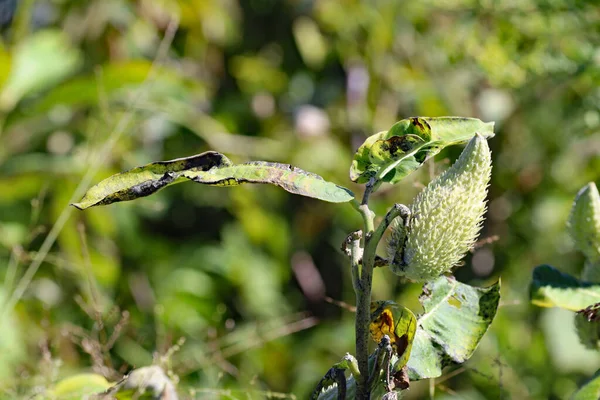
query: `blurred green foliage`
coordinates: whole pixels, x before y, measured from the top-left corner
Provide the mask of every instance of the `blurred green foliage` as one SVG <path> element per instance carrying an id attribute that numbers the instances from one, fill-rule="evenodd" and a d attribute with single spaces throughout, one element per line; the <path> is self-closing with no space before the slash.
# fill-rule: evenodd
<path id="1" fill-rule="evenodd" d="M 0 298 L 7 304 L 0 318 L 0 397 L 17 398 L 43 392 L 65 377 L 94 370 L 113 382 L 129 369 L 156 362 L 178 377 L 181 396 L 263 398 L 270 390 L 306 398 L 322 374 L 353 346 L 353 314 L 325 300 L 324 296 L 354 304 L 350 272 L 338 247 L 345 236 L 361 223 L 351 207 L 295 197 L 278 188 L 242 186 L 230 190 L 181 184 L 148 199 L 80 212 L 69 207 L 90 185 L 117 172 L 155 160 L 187 156 L 211 149 L 224 153 L 235 162 L 260 159 L 290 163 L 360 192 L 347 178 L 352 154 L 365 138 L 408 116 L 461 115 L 496 121 L 496 137 L 490 140 L 494 161 L 488 214 L 483 236 L 498 239 L 478 249 L 456 273 L 459 280 L 477 285 L 490 284 L 502 276 L 502 303 L 493 325 L 466 368 L 437 385 L 438 398 L 566 398 L 599 368 L 600 356 L 583 348 L 572 329 L 572 313 L 538 309 L 527 302 L 532 266 L 547 262 L 577 276 L 584 263 L 566 234 L 565 225 L 574 195 L 586 182 L 599 180 L 600 161 L 600 8 L 591 0 L 472 1 L 238 0 L 93 0 L 86 2 L 59 0 L 1 1 L 3 32 L 0 54 Z M 409 203 L 421 187 L 461 151 L 451 148 L 399 186 L 381 188 L 373 200 L 373 207 L 381 216 L 392 202 Z M 387 270 L 375 272 L 374 295 L 418 310 L 419 285 L 403 284 Z M 413 385 L 407 398 L 422 398 L 429 390 L 427 382 Z M 169 351 L 185 337 L 178 351 Z"/>

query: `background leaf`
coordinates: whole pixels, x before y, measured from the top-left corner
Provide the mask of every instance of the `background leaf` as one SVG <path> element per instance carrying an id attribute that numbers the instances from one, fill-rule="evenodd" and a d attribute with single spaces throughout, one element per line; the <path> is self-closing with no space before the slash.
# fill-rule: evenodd
<path id="1" fill-rule="evenodd" d="M 600 369 L 597 373 L 585 383 L 571 398 L 573 400 L 597 400 L 600 396 Z"/>
<path id="2" fill-rule="evenodd" d="M 459 282 L 452 278 L 443 276 L 425 285 L 420 300 L 426 313 L 418 317 L 418 325 L 411 356 L 408 362 L 409 376 L 411 380 L 434 378 L 440 376 L 444 367 L 456 363 L 462 363 L 470 358 L 490 325 L 496 313 L 500 297 L 500 282 L 486 288 L 477 288 Z"/>
<path id="3" fill-rule="evenodd" d="M 110 387 L 111 385 L 102 375 L 90 373 L 84 373 L 71 376 L 58 382 L 50 392 L 51 398 L 58 400 L 79 400 L 83 398 L 88 398 L 93 395 L 104 391 Z"/>
<path id="4" fill-rule="evenodd" d="M 0 108 L 5 111 L 12 109 L 24 96 L 50 87 L 74 72 L 81 64 L 81 55 L 78 50 L 72 47 L 67 36 L 62 32 L 55 30 L 48 30 L 38 32 L 19 44 L 12 55 L 10 74 L 0 94 Z"/>
<path id="5" fill-rule="evenodd" d="M 530 288 L 530 294 L 531 302 L 536 305 L 542 307 L 559 307 L 570 310 L 575 311 L 583 309 L 592 304 L 600 302 L 600 285 L 587 282 L 583 282 L 574 277 L 564 273 L 549 265 L 542 265 L 535 268 L 533 272 L 533 276 Z"/>

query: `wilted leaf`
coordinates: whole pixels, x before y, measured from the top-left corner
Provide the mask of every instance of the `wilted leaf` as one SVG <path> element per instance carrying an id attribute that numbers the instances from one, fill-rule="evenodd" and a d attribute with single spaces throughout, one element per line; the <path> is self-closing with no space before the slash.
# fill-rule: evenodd
<path id="1" fill-rule="evenodd" d="M 167 161 L 153 163 L 111 176 L 89 189 L 80 202 L 72 204 L 79 209 L 83 209 L 98 205 L 107 205 L 115 202 L 132 200 L 152 194 L 169 185 L 182 182 L 188 180 L 213 186 L 233 186 L 245 183 L 265 183 L 279 186 L 289 192 L 330 202 L 347 202 L 354 198 L 351 191 L 327 181 L 318 175 L 284 164 L 264 162 L 260 161 L 234 165 L 222 154 L 210 151 L 195 156 Z"/>
<path id="2" fill-rule="evenodd" d="M 328 386 L 326 386 L 318 396 L 318 400 L 338 400 L 338 385 L 333 383 Z M 378 380 L 374 382 L 371 392 L 371 399 L 378 399 L 387 393 L 383 380 Z M 350 375 L 346 380 L 346 399 L 354 399 L 356 394 L 356 383 L 354 376 Z M 369 356 L 369 364 L 371 370 L 375 364 L 376 354 L 374 353 Z M 396 365 L 399 359 L 395 353 L 390 360 L 390 365 Z"/>
<path id="3" fill-rule="evenodd" d="M 589 381 L 573 394 L 572 400 L 596 400 L 600 398 L 600 371 L 599 369 Z"/>
<path id="4" fill-rule="evenodd" d="M 83 209 L 99 205 L 106 205 L 116 202 L 132 200 L 152 194 L 169 185 L 186 181 L 181 176 L 182 172 L 188 170 L 208 170 L 214 167 L 231 165 L 230 161 L 222 154 L 215 152 L 206 152 L 190 157 L 151 163 L 144 166 L 134 168 L 128 171 L 114 175 L 102 181 L 88 190 L 80 202 L 72 204 L 79 209 Z"/>
<path id="5" fill-rule="evenodd" d="M 182 176 L 199 183 L 220 186 L 233 186 L 245 183 L 267 183 L 282 187 L 288 192 L 331 202 L 347 202 L 355 198 L 349 190 L 327 181 L 318 175 L 303 170 L 286 164 L 257 161 L 236 165 L 232 165 L 221 168 L 214 168 L 207 171 L 194 170 L 185 172 Z"/>
<path id="6" fill-rule="evenodd" d="M 548 265 L 542 265 L 534 268 L 532 282 L 530 288 L 530 294 L 531 302 L 536 305 L 542 307 L 558 307 L 574 311 L 581 310 L 594 303 L 600 302 L 600 284 L 595 284 L 588 282 L 583 282 Z"/>
<path id="7" fill-rule="evenodd" d="M 82 374 L 78 374 L 64 379 L 58 382 L 53 389 L 49 391 L 49 397 L 62 400 L 79 400 L 88 396 L 107 390 L 111 385 L 104 377 L 98 374 L 90 373 L 86 373 Z"/>
<path id="8" fill-rule="evenodd" d="M 378 301 L 371 304 L 371 314 L 370 333 L 373 340 L 379 344 L 384 335 L 389 335 L 392 347 L 399 358 L 394 367 L 394 371 L 398 371 L 407 363 L 411 353 L 412 345 L 416 331 L 417 321 L 412 311 L 391 301 Z"/>
<path id="9" fill-rule="evenodd" d="M 459 282 L 451 278 L 443 276 L 428 283 L 424 287 L 420 300 L 426 312 L 418 318 L 418 325 L 411 356 L 408 362 L 409 376 L 411 380 L 434 378 L 440 376 L 444 367 L 453 363 L 463 363 L 471 357 L 495 316 L 498 307 L 500 296 L 500 286 L 499 282 L 487 288 L 476 288 Z"/>
<path id="10" fill-rule="evenodd" d="M 353 182 L 366 183 L 373 177 L 386 182 L 396 183 L 421 166 L 426 159 L 438 153 L 445 147 L 455 144 L 464 143 L 471 139 L 476 133 L 480 133 L 483 137 L 488 138 L 493 136 L 493 122 L 485 123 L 478 119 L 471 118 L 445 117 L 432 118 L 424 117 L 414 117 L 399 121 L 388 131 L 381 132 L 369 137 L 357 151 L 354 157 L 350 171 L 350 177 Z"/>
<path id="11" fill-rule="evenodd" d="M 80 64 L 81 56 L 76 49 L 70 45 L 67 35 L 57 30 L 45 30 L 33 34 L 20 43 L 12 55 L 11 71 L 9 77 L 4 86 L 0 95 L 0 109 L 7 111 L 13 108 L 27 94 L 45 89 L 54 85 L 77 69 Z"/>

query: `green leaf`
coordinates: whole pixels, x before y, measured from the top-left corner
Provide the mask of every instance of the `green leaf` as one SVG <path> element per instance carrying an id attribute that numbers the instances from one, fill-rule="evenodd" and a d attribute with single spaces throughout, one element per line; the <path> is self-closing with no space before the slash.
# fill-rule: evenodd
<path id="1" fill-rule="evenodd" d="M 98 374 L 88 373 L 83 373 L 72 376 L 59 381 L 49 393 L 50 397 L 52 398 L 64 400 L 78 400 L 87 396 L 102 392 L 108 389 L 111 385 L 104 377 Z"/>
<path id="2" fill-rule="evenodd" d="M 530 287 L 530 299 L 533 304 L 542 307 L 558 307 L 569 310 L 576 311 L 583 309 L 592 304 L 600 302 L 600 284 L 596 284 L 581 281 L 574 277 L 564 273 L 549 265 L 540 265 L 533 270 L 533 278 Z"/>
<path id="3" fill-rule="evenodd" d="M 580 341 L 586 348 L 594 350 L 600 348 L 600 322 L 597 316 L 593 318 L 589 318 L 590 314 L 581 311 L 587 311 L 595 315 L 598 310 L 598 303 L 576 313 L 575 318 L 575 328 Z"/>
<path id="4" fill-rule="evenodd" d="M 0 94 L 0 110 L 9 111 L 26 95 L 46 89 L 54 85 L 75 71 L 81 63 L 81 56 L 77 49 L 72 47 L 66 34 L 57 30 L 42 30 L 28 37 L 18 45 L 12 56 L 11 70 L 10 75 Z"/>
<path id="5" fill-rule="evenodd" d="M 596 400 L 600 398 L 600 370 L 598 370 L 591 379 L 586 382 L 580 389 L 576 391 L 572 397 L 572 400 Z"/>
<path id="6" fill-rule="evenodd" d="M 233 186 L 245 183 L 264 183 L 276 185 L 291 193 L 311 197 L 330 202 L 348 202 L 354 198 L 353 193 L 349 190 L 327 181 L 320 176 L 286 164 L 257 161 L 236 165 L 232 165 L 221 168 L 214 168 L 207 171 L 187 171 L 181 175 L 198 183 L 219 186 Z"/>
<path id="7" fill-rule="evenodd" d="M 154 74 L 147 88 L 146 97 L 154 94 L 158 97 L 168 96 L 166 101 L 169 105 L 176 99 L 188 103 L 194 97 L 203 98 L 206 91 L 200 82 L 185 78 L 177 69 L 166 66 L 153 66 L 151 61 L 145 60 L 135 60 L 123 62 L 111 63 L 102 66 L 97 73 L 87 76 L 80 76 L 69 80 L 63 84 L 50 90 L 46 95 L 32 106 L 32 111 L 38 113 L 47 111 L 59 105 L 76 107 L 97 106 L 101 98 L 113 99 L 119 95 L 126 96 L 128 90 L 137 87 L 146 81 L 154 67 Z"/>
<path id="8" fill-rule="evenodd" d="M 279 186 L 289 192 L 330 202 L 348 202 L 354 198 L 353 192 L 327 181 L 317 175 L 286 164 L 272 163 L 259 161 L 233 165 L 229 159 L 220 153 L 210 151 L 190 157 L 148 164 L 110 177 L 89 189 L 80 202 L 72 205 L 80 209 L 122 201 L 127 201 L 150 195 L 167 186 L 188 180 L 212 186 L 233 186 L 245 183 L 266 183 Z"/>
<path id="9" fill-rule="evenodd" d="M 386 182 L 396 183 L 418 168 L 430 157 L 434 156 L 445 147 L 456 144 L 467 143 L 477 132 L 486 138 L 493 137 L 494 122 L 485 123 L 478 119 L 454 117 L 439 117 L 435 118 L 421 117 L 414 117 L 399 121 L 391 127 L 389 131 L 380 132 L 366 139 L 355 154 L 350 170 L 350 179 L 355 182 L 366 183 L 372 178 Z"/>
<path id="10" fill-rule="evenodd" d="M 88 190 L 80 202 L 71 204 L 79 209 L 85 209 L 93 206 L 110 204 L 116 202 L 132 200 L 150 195 L 167 186 L 185 181 L 181 176 L 182 172 L 188 170 L 208 170 L 214 167 L 231 165 L 230 160 L 220 153 L 214 152 L 206 152 L 190 157 L 151 163 L 144 166 L 134 168 L 128 171 L 114 175 L 102 181 Z"/>
<path id="11" fill-rule="evenodd" d="M 486 288 L 478 288 L 467 285 L 448 277 L 443 276 L 428 283 L 424 287 L 420 300 L 426 312 L 418 318 L 418 326 L 410 358 L 408 362 L 409 376 L 411 380 L 434 378 L 440 376 L 444 367 L 455 363 L 463 363 L 471 357 L 495 316 L 498 307 L 500 296 L 500 282 Z"/>

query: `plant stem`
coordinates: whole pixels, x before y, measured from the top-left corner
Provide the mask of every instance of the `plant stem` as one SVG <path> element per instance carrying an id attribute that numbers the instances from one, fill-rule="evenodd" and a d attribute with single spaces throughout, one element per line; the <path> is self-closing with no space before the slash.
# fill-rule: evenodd
<path id="1" fill-rule="evenodd" d="M 369 197 L 381 183 L 372 178 L 366 186 L 364 195 L 360 204 L 354 200 L 353 205 L 363 218 L 363 249 L 357 248 L 358 237 L 354 235 L 351 250 L 352 270 L 354 287 L 356 294 L 356 319 L 355 323 L 356 343 L 356 357 L 361 377 L 355 377 L 357 381 L 357 387 L 356 400 L 370 400 L 370 379 L 368 357 L 369 359 L 368 348 L 369 338 L 371 294 L 373 269 L 375 264 L 377 246 L 387 228 L 396 217 L 400 216 L 405 217 L 410 213 L 405 205 L 396 204 L 391 208 L 376 230 L 374 224 L 375 215 L 369 208 L 368 203 Z"/>
<path id="2" fill-rule="evenodd" d="M 359 279 L 359 285 L 355 288 L 356 294 L 356 305 L 357 309 L 356 314 L 355 328 L 356 338 L 356 357 L 361 375 L 357 382 L 357 388 L 356 399 L 361 400 L 370 400 L 370 389 L 368 386 L 369 372 L 368 357 L 368 347 L 369 335 L 372 276 L 375 253 L 373 248 L 377 246 L 371 245 L 372 236 L 375 230 L 374 225 L 375 214 L 368 208 L 368 200 L 370 195 L 378 186 L 376 181 L 372 179 L 367 185 L 365 191 L 361 204 L 357 208 L 363 219 L 363 251 L 361 267 Z"/>

